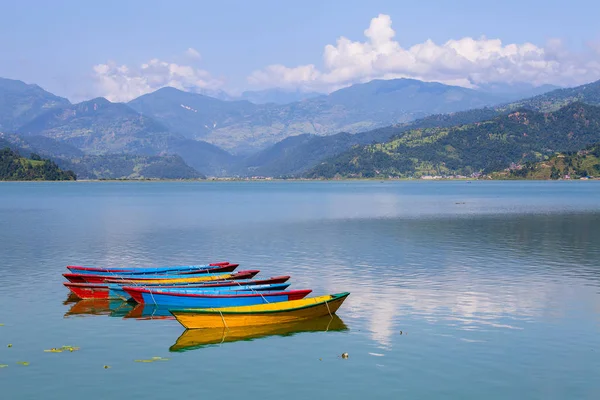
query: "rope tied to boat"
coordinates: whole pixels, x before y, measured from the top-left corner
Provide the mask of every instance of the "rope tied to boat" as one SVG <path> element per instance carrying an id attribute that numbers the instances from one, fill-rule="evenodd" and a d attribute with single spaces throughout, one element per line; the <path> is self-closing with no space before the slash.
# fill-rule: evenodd
<path id="1" fill-rule="evenodd" d="M 328 306 L 329 301 L 325 301 L 325 303 L 327 307 L 329 314 L 330 318 L 333 319 L 333 316 L 330 310 L 329 305 Z"/>
<path id="2" fill-rule="evenodd" d="M 222 319 L 222 321 L 226 329 L 229 330 L 228 326 L 225 320 L 221 310 L 219 310 L 219 313 Z"/>
<path id="3" fill-rule="evenodd" d="M 250 288 L 250 289 L 252 292 L 257 293 L 261 296 L 265 303 L 270 303 L 264 296 L 261 291 L 256 290 L 251 287 Z"/>
<path id="4" fill-rule="evenodd" d="M 148 292 L 149 292 L 152 298 L 153 302 L 155 306 L 158 306 L 156 301 L 153 295 L 152 289 L 150 288 L 148 288 Z"/>

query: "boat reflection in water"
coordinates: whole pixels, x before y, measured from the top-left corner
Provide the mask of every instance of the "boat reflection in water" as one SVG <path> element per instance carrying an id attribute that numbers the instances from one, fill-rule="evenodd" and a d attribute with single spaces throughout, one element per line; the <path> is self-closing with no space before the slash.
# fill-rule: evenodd
<path id="1" fill-rule="evenodd" d="M 273 336 L 289 336 L 304 332 L 346 331 L 348 328 L 344 323 L 336 314 L 332 317 L 328 316 L 288 323 L 258 326 L 237 327 L 228 329 L 224 328 L 190 329 L 186 330 L 177 340 L 175 344 L 171 346 L 169 350 L 173 352 L 178 352 L 202 348 L 207 346 L 216 345 L 228 342 L 247 341 Z"/>
<path id="2" fill-rule="evenodd" d="M 135 304 L 133 308 L 127 314 L 122 317 L 126 319 L 149 320 L 155 319 L 166 320 L 176 320 L 170 312 L 168 307 L 161 307 L 151 304 Z"/>
<path id="3" fill-rule="evenodd" d="M 65 313 L 64 317 L 83 316 L 105 316 L 129 319 L 147 320 L 150 319 L 163 319 L 173 320 L 175 319 L 166 307 L 163 308 L 152 305 L 137 304 L 117 299 L 69 299 L 63 303 L 72 307 Z"/>
<path id="4" fill-rule="evenodd" d="M 134 304 L 129 303 L 121 300 L 110 299 L 84 299 L 71 303 L 64 302 L 66 304 L 71 304 L 71 308 L 65 313 L 64 317 L 83 316 L 93 316 L 102 315 L 116 317 L 123 317 L 129 313 L 134 308 Z"/>
<path id="5" fill-rule="evenodd" d="M 78 300 L 82 300 L 79 297 L 72 293 L 69 293 L 67 296 L 66 300 L 63 303 L 63 305 L 68 305 L 80 301 Z"/>

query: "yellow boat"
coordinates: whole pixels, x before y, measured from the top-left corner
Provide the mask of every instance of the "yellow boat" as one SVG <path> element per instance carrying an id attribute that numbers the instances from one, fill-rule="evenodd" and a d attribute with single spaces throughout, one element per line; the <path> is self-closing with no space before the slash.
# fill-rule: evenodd
<path id="1" fill-rule="evenodd" d="M 249 341 L 270 336 L 291 336 L 303 332 L 313 332 L 344 331 L 348 329 L 344 323 L 337 315 L 333 315 L 333 319 L 328 315 L 326 316 L 308 320 L 300 320 L 293 322 L 278 325 L 250 326 L 228 329 L 224 327 L 205 329 L 187 329 L 177 340 L 175 344 L 171 346 L 169 350 L 173 352 L 192 350 L 212 345 L 216 345 L 229 342 L 244 341 Z"/>
<path id="2" fill-rule="evenodd" d="M 329 315 L 333 316 L 350 293 L 346 292 L 337 294 L 328 295 L 305 299 L 247 306 L 215 308 L 169 310 L 182 325 L 188 329 L 213 328 L 230 328 L 261 325 L 280 324 L 309 319 Z"/>
<path id="3" fill-rule="evenodd" d="M 184 275 L 180 278 L 148 278 L 129 279 L 115 278 L 105 279 L 106 282 L 111 283 L 117 283 L 123 285 L 131 285 L 129 286 L 143 285 L 147 286 L 154 285 L 185 284 L 189 284 L 207 282 L 213 281 L 232 280 L 250 279 L 257 275 L 260 272 L 257 270 L 250 270 L 246 271 L 242 271 L 235 273 L 210 274 L 194 275 L 187 277 Z"/>

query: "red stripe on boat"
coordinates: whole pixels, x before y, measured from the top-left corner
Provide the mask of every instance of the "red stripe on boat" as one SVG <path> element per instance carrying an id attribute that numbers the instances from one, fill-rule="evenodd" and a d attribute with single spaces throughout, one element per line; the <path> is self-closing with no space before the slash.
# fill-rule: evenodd
<path id="1" fill-rule="evenodd" d="M 121 288 L 132 297 L 135 302 L 142 304 L 144 303 L 143 298 L 143 293 L 136 290 L 133 290 L 137 288 L 131 287 L 125 287 L 125 286 Z"/>

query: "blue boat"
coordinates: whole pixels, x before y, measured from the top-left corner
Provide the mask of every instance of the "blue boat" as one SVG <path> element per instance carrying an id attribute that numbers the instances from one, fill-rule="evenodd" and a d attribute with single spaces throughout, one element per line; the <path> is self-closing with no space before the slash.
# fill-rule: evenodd
<path id="1" fill-rule="evenodd" d="M 195 285 L 193 288 L 189 285 L 179 286 L 161 287 L 160 291 L 164 293 L 194 293 L 198 294 L 220 292 L 249 292 L 251 293 L 257 291 L 282 291 L 289 287 L 290 283 L 283 283 L 281 284 L 253 284 L 229 286 L 225 287 L 221 286 Z M 108 297 L 113 299 L 117 298 L 127 301 L 131 299 L 131 295 L 126 292 L 123 288 L 126 285 L 116 284 L 108 284 L 109 293 Z"/>
<path id="2" fill-rule="evenodd" d="M 116 275 L 121 276 L 144 275 L 169 274 L 185 274 L 214 269 L 220 270 L 224 272 L 229 272 L 235 269 L 240 264 L 232 264 L 228 262 L 221 262 L 223 263 L 218 263 L 199 265 L 187 265 L 175 266 L 153 267 L 144 268 L 124 267 L 109 267 L 109 268 L 90 266 L 66 266 L 72 273 L 98 275 Z"/>
<path id="3" fill-rule="evenodd" d="M 303 299 L 313 290 L 272 291 L 260 292 L 250 291 L 252 292 L 218 291 L 209 294 L 205 293 L 200 294 L 190 293 L 164 292 L 159 289 L 144 287 L 122 287 L 136 302 L 143 304 L 154 304 L 160 306 L 171 306 L 176 309 L 179 308 L 205 308 L 238 306 L 253 305 Z"/>

